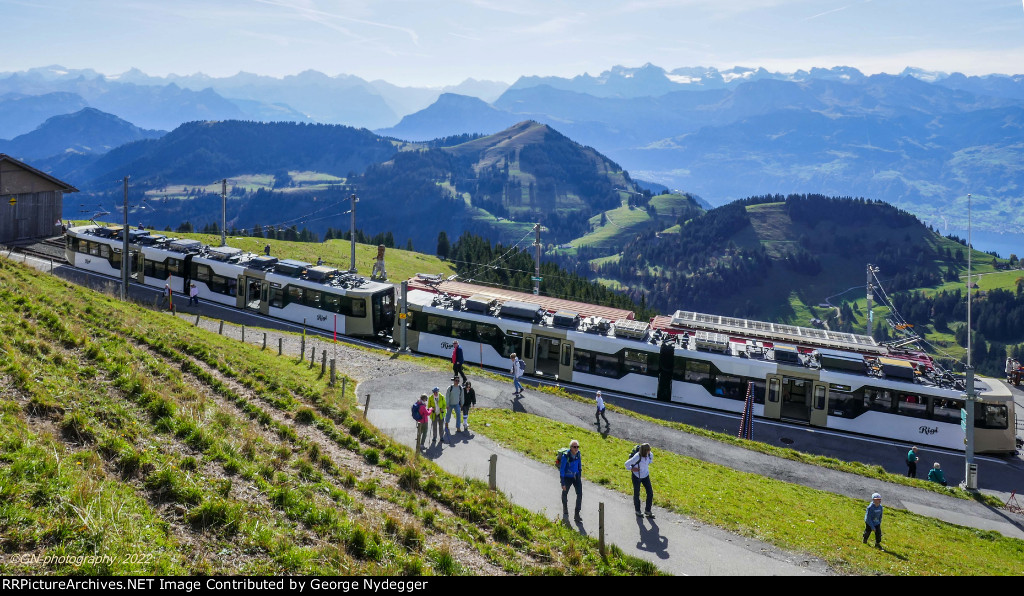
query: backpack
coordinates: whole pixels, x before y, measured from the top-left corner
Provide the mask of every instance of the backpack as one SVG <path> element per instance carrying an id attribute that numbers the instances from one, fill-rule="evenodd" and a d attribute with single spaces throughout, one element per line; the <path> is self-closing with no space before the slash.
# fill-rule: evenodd
<path id="1" fill-rule="evenodd" d="M 568 447 L 564 447 L 557 450 L 555 460 L 555 464 L 560 468 L 563 458 L 567 457 L 569 453 L 570 449 Z"/>
<path id="2" fill-rule="evenodd" d="M 418 400 L 412 405 L 412 411 L 411 411 L 413 419 L 417 422 L 422 422 L 420 412 L 420 404 Z"/>
<path id="3" fill-rule="evenodd" d="M 516 363 L 516 365 L 519 376 L 522 376 L 525 372 L 525 364 L 523 360 L 517 358 Z"/>
<path id="4" fill-rule="evenodd" d="M 631 450 L 627 458 L 627 462 L 635 455 L 640 451 L 641 445 L 637 443 Z M 639 471 L 639 459 L 637 463 L 630 471 Z"/>

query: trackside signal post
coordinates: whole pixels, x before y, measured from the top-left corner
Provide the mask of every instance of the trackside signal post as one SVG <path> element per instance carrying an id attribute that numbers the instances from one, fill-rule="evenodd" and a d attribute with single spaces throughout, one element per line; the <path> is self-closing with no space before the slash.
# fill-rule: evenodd
<path id="1" fill-rule="evenodd" d="M 971 365 L 971 313 L 972 291 L 972 277 L 971 258 L 972 254 L 971 221 L 971 194 L 968 194 L 968 266 L 967 289 L 967 359 L 966 376 L 964 428 L 965 436 L 965 479 L 962 487 L 968 490 L 977 490 L 977 466 L 974 462 L 975 406 L 977 397 L 974 381 L 974 371 Z"/>
<path id="2" fill-rule="evenodd" d="M 122 280 L 120 296 L 121 301 L 125 301 L 127 297 L 127 290 L 130 268 L 128 263 L 130 255 L 129 250 L 129 242 L 128 238 L 129 234 L 128 211 L 128 176 L 124 176 L 123 180 L 124 198 L 124 221 L 122 235 L 121 276 Z"/>
<path id="3" fill-rule="evenodd" d="M 541 246 L 540 239 L 540 234 L 541 226 L 538 222 L 534 227 L 536 237 L 534 245 L 535 249 L 535 276 L 533 277 L 534 285 L 533 295 L 539 295 L 539 284 L 541 280 L 540 271 Z"/>
<path id="4" fill-rule="evenodd" d="M 351 216 L 350 221 L 351 251 L 351 264 L 349 272 L 352 273 L 357 273 L 356 260 L 355 252 L 356 253 L 355 227 L 356 209 L 356 204 L 359 200 L 355 193 L 350 195 L 351 205 L 350 212 Z"/>

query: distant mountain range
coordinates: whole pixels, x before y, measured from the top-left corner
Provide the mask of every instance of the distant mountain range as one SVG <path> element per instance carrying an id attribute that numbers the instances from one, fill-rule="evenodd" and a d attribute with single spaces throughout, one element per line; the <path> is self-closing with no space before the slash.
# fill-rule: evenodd
<path id="1" fill-rule="evenodd" d="M 669 71 L 650 64 L 635 68 L 617 66 L 593 77 L 523 77 L 511 85 L 470 80 L 450 89 L 411 88 L 347 75 L 329 76 L 311 70 L 280 79 L 243 73 L 221 79 L 202 75 L 151 77 L 135 69 L 111 78 L 89 70 L 69 70 L 56 66 L 0 75 L 0 138 L 13 142 L 55 116 L 75 113 L 87 107 L 101 110 L 146 131 L 126 140 L 144 139 L 187 122 L 236 120 L 337 123 L 373 129 L 398 141 L 422 142 L 469 134 L 492 135 L 524 120 L 546 124 L 582 145 L 592 147 L 641 180 L 701 196 L 712 205 L 763 193 L 813 193 L 881 199 L 910 211 L 943 229 L 962 230 L 966 223 L 966 193 L 973 193 L 977 229 L 1018 232 L 1024 228 L 1024 164 L 1021 160 L 1024 95 L 1024 75 L 970 77 L 908 68 L 898 75 L 866 75 L 849 67 L 780 73 L 758 68 L 679 68 Z M 62 172 L 83 173 L 96 161 L 77 154 L 102 152 L 125 133 L 120 123 L 108 139 L 73 128 L 60 140 L 52 130 L 5 146 L 12 155 L 35 159 L 53 149 L 52 166 Z M 206 166 L 192 173 L 192 180 L 209 170 Z M 371 163 L 377 156 L 367 156 L 358 163 Z M 49 134 L 49 143 L 36 142 Z"/>
<path id="2" fill-rule="evenodd" d="M 73 113 L 51 117 L 33 131 L 19 136 L 9 141 L 0 140 L 0 152 L 18 156 L 23 159 L 31 159 L 36 160 L 67 153 L 101 155 L 125 144 L 140 140 L 160 138 L 167 131 L 148 130 L 142 129 L 113 115 L 91 108 L 85 108 Z"/>
<path id="3" fill-rule="evenodd" d="M 50 117 L 92 107 L 114 114 L 141 127 L 170 130 L 190 120 L 236 120 L 314 122 L 372 128 L 393 126 L 402 116 L 425 108 L 446 92 L 477 96 L 486 101 L 493 101 L 509 86 L 505 83 L 468 79 L 459 85 L 440 88 L 399 87 L 384 81 L 368 81 L 352 75 L 327 76 L 314 70 L 280 78 L 241 72 L 231 77 L 217 78 L 199 74 L 184 76 L 153 77 L 134 69 L 116 76 L 106 76 L 89 69 L 79 70 L 50 66 L 11 73 L 0 73 L 0 139 L 9 139 L 30 131 Z M 18 99 L 21 104 L 8 103 Z"/>
<path id="4" fill-rule="evenodd" d="M 504 241 L 517 240 L 538 221 L 545 225 L 547 241 L 567 241 L 589 232 L 591 219 L 606 210 L 620 207 L 626 197 L 644 192 L 620 166 L 592 149 L 583 147 L 545 125 L 530 121 L 519 123 L 494 135 L 449 137 L 419 144 L 396 142 L 362 129 L 338 125 L 228 121 L 188 123 L 163 136 L 133 141 L 101 155 L 69 151 L 33 164 L 82 189 L 76 198 L 83 210 L 113 212 L 121 199 L 111 182 L 130 172 L 132 203 L 148 210 L 133 217 L 145 217 L 147 225 L 176 227 L 186 219 L 199 226 L 219 220 L 221 202 L 215 199 L 223 177 L 231 184 L 230 224 L 239 228 L 292 224 L 323 234 L 329 227 L 347 228 L 347 219 L 341 217 L 350 194 L 359 193 L 359 227 L 367 233 L 392 232 L 401 240 L 411 239 L 419 246 L 431 246 L 443 230 L 454 238 L 466 230 Z M 66 216 L 79 217 L 72 200 L 68 202 Z M 82 118 L 99 114 L 88 110 Z"/>

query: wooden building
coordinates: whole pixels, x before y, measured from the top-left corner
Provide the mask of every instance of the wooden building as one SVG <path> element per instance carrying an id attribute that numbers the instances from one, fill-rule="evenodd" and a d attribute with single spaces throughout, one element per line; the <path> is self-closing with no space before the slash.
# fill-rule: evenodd
<path id="1" fill-rule="evenodd" d="M 5 154 L 0 153 L 0 245 L 59 235 L 61 231 L 59 221 L 62 215 L 63 193 L 78 192 L 76 188 Z"/>

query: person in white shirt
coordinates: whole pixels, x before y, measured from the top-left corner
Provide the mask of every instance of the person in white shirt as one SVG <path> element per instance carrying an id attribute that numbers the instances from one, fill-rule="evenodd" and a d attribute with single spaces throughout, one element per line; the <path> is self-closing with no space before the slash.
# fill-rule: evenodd
<path id="1" fill-rule="evenodd" d="M 196 285 L 193 283 L 190 287 L 189 297 L 190 295 L 189 304 L 190 306 L 194 305 L 198 306 L 198 299 L 199 291 Z"/>
<path id="2" fill-rule="evenodd" d="M 651 447 L 647 442 L 640 446 L 638 451 L 625 462 L 625 467 L 631 471 L 631 477 L 633 485 L 633 498 L 636 516 L 646 515 L 649 519 L 654 517 L 652 510 L 653 498 L 653 492 L 649 474 L 649 466 L 653 459 Z M 645 513 L 641 513 L 639 496 L 641 484 L 646 489 L 646 502 Z"/>
<path id="3" fill-rule="evenodd" d="M 603 417 L 606 425 L 611 426 L 605 414 L 605 403 L 603 399 L 601 391 L 598 390 L 596 393 L 596 425 L 600 427 L 600 421 Z"/>
<path id="4" fill-rule="evenodd" d="M 521 395 L 523 391 L 523 387 L 520 380 L 525 371 L 525 364 L 518 358 L 516 353 L 512 353 L 510 356 L 512 366 L 511 367 L 511 372 L 514 384 L 514 395 Z"/>

